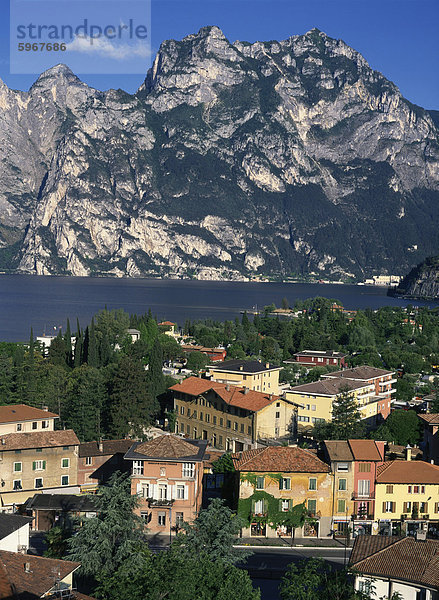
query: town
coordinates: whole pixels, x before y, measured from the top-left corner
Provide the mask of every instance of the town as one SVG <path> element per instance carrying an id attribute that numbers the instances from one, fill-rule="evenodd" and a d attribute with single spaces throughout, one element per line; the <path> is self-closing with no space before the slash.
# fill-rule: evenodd
<path id="1" fill-rule="evenodd" d="M 242 598 L 259 598 L 245 571 L 245 546 L 343 548 L 348 576 L 342 598 L 439 598 L 439 383 L 435 375 L 439 359 L 439 315 L 437 309 L 411 307 L 347 312 L 337 301 L 315 298 L 289 307 L 286 298 L 281 304 L 294 316 L 285 319 L 273 305 L 231 322 L 158 322 L 150 311 L 139 317 L 116 310 L 99 312 L 87 327 L 54 331 L 54 335 L 31 336 L 27 344 L 0 343 L 0 476 L 1 480 L 0 557 L 5 584 L 12 599 L 15 589 L 31 598 L 52 597 L 88 598 L 83 592 L 116 599 L 118 587 L 135 581 L 141 598 L 158 582 L 141 580 L 142 566 L 164 579 L 176 568 L 186 569 L 197 552 L 213 552 L 219 542 L 201 534 L 209 519 L 216 524 L 218 538 L 229 534 L 229 543 L 220 561 L 225 572 L 216 576 L 230 586 L 232 565 L 242 579 Z M 100 525 L 115 537 L 113 547 L 99 546 Z M 284 577 L 298 585 L 294 573 L 305 566 L 291 568 Z M 282 599 L 291 598 L 285 578 L 280 586 Z M 163 549 L 157 555 L 145 553 L 148 546 Z M 202 559 L 195 568 L 208 568 Z"/>

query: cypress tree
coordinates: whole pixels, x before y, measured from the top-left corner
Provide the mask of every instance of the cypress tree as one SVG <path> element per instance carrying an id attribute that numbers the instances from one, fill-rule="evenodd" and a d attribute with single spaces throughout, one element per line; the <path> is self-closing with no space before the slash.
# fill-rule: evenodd
<path id="1" fill-rule="evenodd" d="M 67 319 L 67 323 L 66 332 L 64 336 L 64 340 L 66 345 L 66 361 L 68 366 L 71 367 L 73 366 L 73 362 L 72 347 L 71 339 L 72 335 L 70 325 L 69 319 Z"/>
<path id="2" fill-rule="evenodd" d="M 163 366 L 163 351 L 160 343 L 157 338 L 153 344 L 150 354 L 149 361 L 149 365 L 147 373 L 148 390 L 152 399 L 156 399 L 158 395 L 159 395 L 165 391 L 165 382 L 162 370 Z"/>
<path id="3" fill-rule="evenodd" d="M 89 366 L 96 367 L 100 366 L 99 363 L 99 359 L 97 342 L 95 330 L 94 319 L 92 319 L 89 332 L 88 358 L 87 362 Z"/>

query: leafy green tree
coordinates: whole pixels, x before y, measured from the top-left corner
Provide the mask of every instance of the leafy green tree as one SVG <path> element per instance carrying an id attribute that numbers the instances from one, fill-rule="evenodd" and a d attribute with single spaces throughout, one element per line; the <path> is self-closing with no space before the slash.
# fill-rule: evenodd
<path id="1" fill-rule="evenodd" d="M 364 426 L 361 420 L 361 415 L 354 397 L 347 387 L 339 393 L 333 402 L 332 409 L 332 423 L 334 430 L 332 439 L 347 440 L 351 438 L 362 437 L 364 434 Z"/>
<path id="2" fill-rule="evenodd" d="M 189 353 L 186 368 L 187 368 L 193 371 L 198 371 L 205 368 L 210 362 L 209 357 L 201 352 L 196 351 Z"/>
<path id="3" fill-rule="evenodd" d="M 162 346 L 157 338 L 153 343 L 149 359 L 147 375 L 147 382 L 149 394 L 154 399 L 165 391 L 163 372 L 163 353 Z"/>
<path id="4" fill-rule="evenodd" d="M 384 440 L 405 446 L 408 444 L 413 445 L 418 444 L 422 437 L 422 426 L 416 412 L 412 410 L 408 410 L 396 409 L 388 416 L 384 423 L 377 428 L 373 433 L 374 439 Z"/>
<path id="5" fill-rule="evenodd" d="M 395 396 L 397 400 L 405 401 L 406 402 L 410 402 L 415 394 L 415 382 L 413 378 L 409 376 L 405 375 L 397 379 L 395 386 L 396 392 Z"/>
<path id="6" fill-rule="evenodd" d="M 241 518 L 237 516 L 225 505 L 223 500 L 216 498 L 211 500 L 207 509 L 202 509 L 193 524 L 183 523 L 184 533 L 178 535 L 175 543 L 180 545 L 183 553 L 188 556 L 196 556 L 204 552 L 213 562 L 231 566 L 246 559 L 249 554 L 232 548 L 237 536 L 244 524 Z"/>
<path id="7" fill-rule="evenodd" d="M 111 390 L 110 399 L 110 404 L 107 409 L 111 435 L 117 438 L 122 438 L 132 433 L 139 436 L 143 435 L 145 430 L 152 422 L 153 417 L 157 414 L 159 407 L 156 397 L 151 392 L 149 386 L 151 382 L 147 378 L 143 365 L 130 357 L 125 356 L 120 359 L 110 383 Z"/>
<path id="8" fill-rule="evenodd" d="M 111 347 L 114 348 L 116 344 L 121 344 L 127 330 L 130 326 L 130 316 L 122 309 L 109 310 L 106 308 L 96 315 L 95 331 L 97 340 L 100 341 L 106 336 Z"/>
<path id="9" fill-rule="evenodd" d="M 130 480 L 128 476 L 115 473 L 110 479 L 107 485 L 101 486 L 97 495 L 93 497 L 96 506 L 97 516 L 86 520 L 75 536 L 71 537 L 68 543 L 69 550 L 68 559 L 81 562 L 81 572 L 85 575 L 92 576 L 97 582 L 102 583 L 109 579 L 126 560 L 130 561 L 134 567 L 142 567 L 142 562 L 139 556 L 139 552 L 144 544 L 144 522 L 133 512 L 138 504 L 138 498 L 130 493 Z"/>
<path id="10" fill-rule="evenodd" d="M 53 558 L 62 559 L 66 554 L 68 547 L 68 541 L 72 534 L 72 529 L 59 526 L 55 526 L 46 533 L 45 537 L 45 541 L 48 549 L 44 552 L 44 556 L 48 558 Z"/>
<path id="11" fill-rule="evenodd" d="M 212 463 L 212 469 L 214 474 L 221 473 L 228 473 L 235 472 L 235 468 L 233 464 L 233 461 L 230 454 L 228 453 L 222 455 L 222 456 Z"/>
<path id="12" fill-rule="evenodd" d="M 52 340 L 48 352 L 48 358 L 50 363 L 56 365 L 60 366 L 66 369 L 69 367 L 68 362 L 68 351 L 66 343 L 62 334 L 60 330 L 56 338 Z"/>
<path id="13" fill-rule="evenodd" d="M 69 377 L 66 393 L 66 404 L 64 414 L 64 419 L 67 427 L 72 428 L 82 442 L 90 441 L 98 439 L 102 435 L 101 426 L 101 413 L 106 397 L 105 380 L 102 372 L 98 369 L 85 364 L 80 367 L 73 370 Z"/>
<path id="14" fill-rule="evenodd" d="M 287 310 L 289 309 L 289 302 L 287 298 L 285 297 L 283 297 L 281 303 L 281 305 L 282 309 Z"/>

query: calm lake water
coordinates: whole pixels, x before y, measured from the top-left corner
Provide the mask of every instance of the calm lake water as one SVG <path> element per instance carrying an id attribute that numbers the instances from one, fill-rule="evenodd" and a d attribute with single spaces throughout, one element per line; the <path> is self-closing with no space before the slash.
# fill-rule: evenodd
<path id="1" fill-rule="evenodd" d="M 282 298 L 286 297 L 292 306 L 296 299 L 304 299 L 320 296 L 341 300 L 345 308 L 353 309 L 364 308 L 378 308 L 385 305 L 406 306 L 409 301 L 387 297 L 385 288 L 349 285 L 223 282 L 176 280 L 124 279 L 33 276 L 28 275 L 0 275 L 0 341 L 23 341 L 28 339 L 31 325 L 35 335 L 41 335 L 44 331 L 48 334 L 61 325 L 65 328 L 68 317 L 74 330 L 77 317 L 82 326 L 88 325 L 93 315 L 106 306 L 110 309 L 121 308 L 130 313 L 142 314 L 150 308 L 159 319 L 169 319 L 182 325 L 186 318 L 192 320 L 210 318 L 221 321 L 239 316 L 241 310 L 273 303 L 280 307 Z M 427 303 L 411 302 L 418 305 Z"/>

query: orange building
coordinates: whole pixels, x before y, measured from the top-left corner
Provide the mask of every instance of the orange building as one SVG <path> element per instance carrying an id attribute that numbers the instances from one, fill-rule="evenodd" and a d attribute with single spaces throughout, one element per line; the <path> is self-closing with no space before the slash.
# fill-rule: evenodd
<path id="1" fill-rule="evenodd" d="M 163 435 L 147 442 L 136 442 L 125 455 L 125 459 L 132 462 L 131 493 L 139 496 L 140 504 L 136 512 L 145 520 L 149 533 L 171 533 L 179 529 L 184 521 L 191 522 L 195 519 L 201 507 L 202 497 L 203 463 L 206 453 L 207 441 L 201 440 L 184 440 L 177 436 L 171 435 Z"/>

